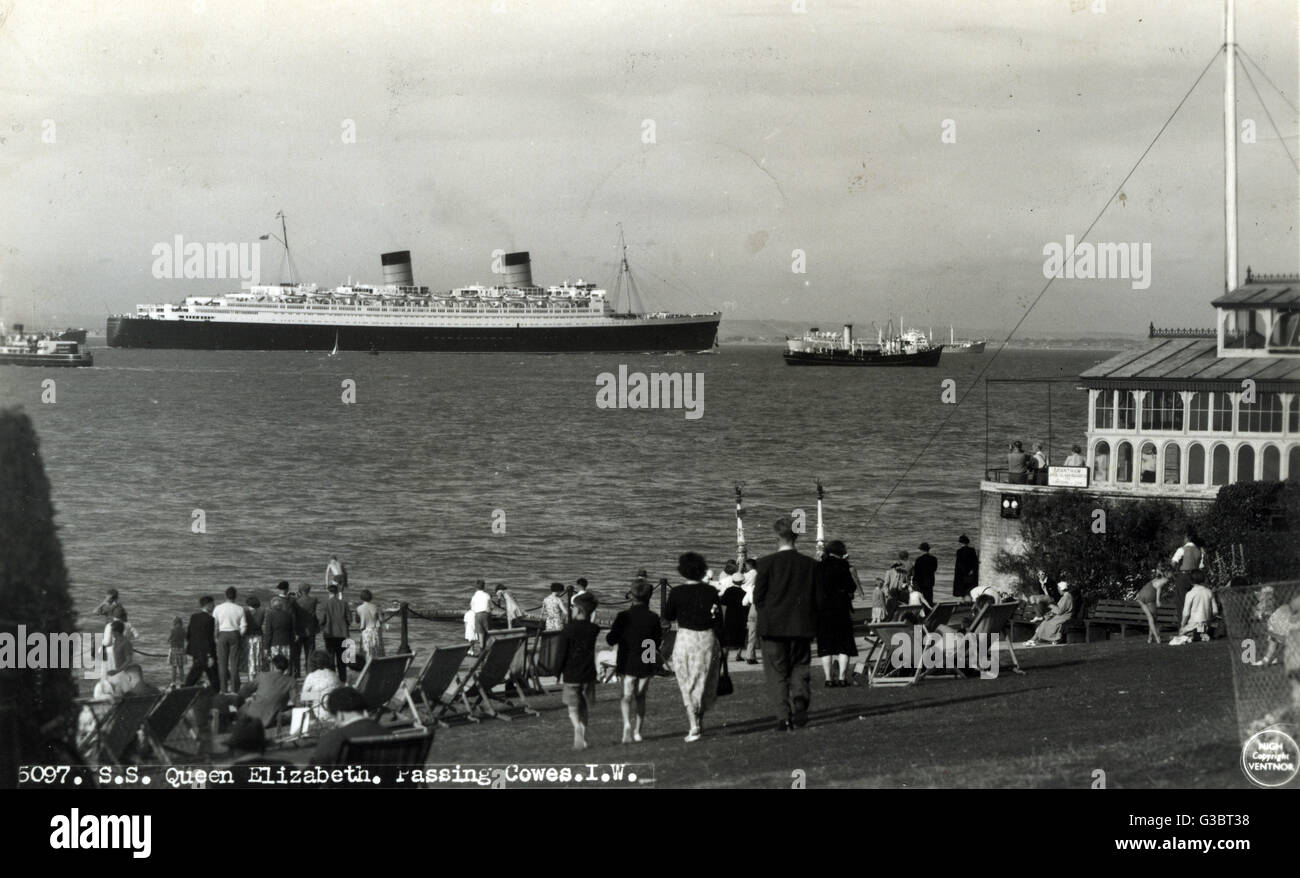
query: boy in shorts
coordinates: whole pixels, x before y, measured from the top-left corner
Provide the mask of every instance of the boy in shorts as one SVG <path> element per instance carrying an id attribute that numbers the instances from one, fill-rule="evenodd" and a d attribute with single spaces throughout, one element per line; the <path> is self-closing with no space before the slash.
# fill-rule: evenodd
<path id="1" fill-rule="evenodd" d="M 587 749 L 586 729 L 590 705 L 595 701 L 595 686 L 597 675 L 595 656 L 599 627 L 590 621 L 596 608 L 596 599 L 588 591 L 575 596 L 573 603 L 574 618 L 562 629 L 557 649 L 556 666 L 560 668 L 563 687 L 562 701 L 566 705 L 574 730 L 573 750 Z"/>

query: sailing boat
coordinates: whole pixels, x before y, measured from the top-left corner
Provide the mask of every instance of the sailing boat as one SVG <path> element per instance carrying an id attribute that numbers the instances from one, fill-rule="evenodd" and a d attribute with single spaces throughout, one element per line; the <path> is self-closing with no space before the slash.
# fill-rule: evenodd
<path id="1" fill-rule="evenodd" d="M 945 346 L 945 351 L 951 354 L 974 353 L 983 353 L 986 347 L 987 341 L 983 339 L 976 340 L 964 339 L 959 342 L 955 340 L 953 328 L 950 324 L 950 340 L 949 344 Z"/>
<path id="2" fill-rule="evenodd" d="M 333 357 L 337 356 L 339 351 L 339 336 L 337 330 L 334 345 L 332 350 L 328 356 Z"/>

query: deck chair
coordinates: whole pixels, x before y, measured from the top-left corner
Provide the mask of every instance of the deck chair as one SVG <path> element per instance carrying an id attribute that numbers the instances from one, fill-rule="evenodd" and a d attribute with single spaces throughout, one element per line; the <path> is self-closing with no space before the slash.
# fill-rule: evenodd
<path id="1" fill-rule="evenodd" d="M 380 657 L 369 657 L 354 687 L 362 696 L 366 704 L 367 713 L 372 714 L 376 720 L 381 717 L 389 702 L 397 693 L 414 657 L 412 653 L 404 653 L 399 655 Z"/>
<path id="2" fill-rule="evenodd" d="M 187 751 L 168 744 L 182 724 L 199 696 L 205 690 L 201 685 L 171 689 L 165 692 L 147 718 L 145 731 L 156 756 L 167 765 L 173 765 L 170 753 L 185 754 Z M 197 740 L 197 730 L 191 728 L 191 735 Z"/>
<path id="3" fill-rule="evenodd" d="M 985 606 L 976 616 L 968 628 L 968 633 L 994 635 L 1005 641 L 1012 663 L 1013 673 L 1023 674 L 1016 656 L 1012 638 L 1004 635 L 1019 605 L 1015 600 Z"/>
<path id="4" fill-rule="evenodd" d="M 396 768 L 418 768 L 425 765 L 436 731 L 432 728 L 405 729 L 389 734 L 353 738 L 343 742 L 340 752 L 340 764 L 363 766 L 390 766 Z"/>
<path id="5" fill-rule="evenodd" d="M 554 676 L 558 681 L 561 671 L 556 662 L 556 653 L 559 646 L 560 630 L 539 632 L 533 639 L 528 664 L 527 682 L 532 692 L 538 694 L 545 694 L 547 690 L 540 679 L 544 676 Z"/>
<path id="6" fill-rule="evenodd" d="M 95 729 L 82 747 L 85 760 L 96 765 L 106 762 L 118 767 L 124 764 L 129 750 L 145 727 L 148 717 L 162 699 L 163 695 L 133 695 L 114 703 L 102 715 L 91 705 L 91 712 L 95 719 Z"/>
<path id="7" fill-rule="evenodd" d="M 470 650 L 470 644 L 465 644 L 449 647 L 435 647 L 417 676 L 413 689 L 407 689 L 404 696 L 416 727 L 423 728 L 419 705 L 423 704 L 429 720 L 445 728 L 447 724 L 439 718 L 448 710 L 455 707 L 456 698 L 460 699 L 466 714 L 473 720 L 471 708 L 460 683 L 461 669 Z M 448 691 L 454 687 L 456 692 L 451 696 L 447 696 Z"/>
<path id="8" fill-rule="evenodd" d="M 869 687 L 907 686 L 919 683 L 924 675 L 924 667 L 919 663 L 914 667 L 894 667 L 891 659 L 895 649 L 893 641 L 896 633 L 903 632 L 912 637 L 918 623 L 903 621 L 889 621 L 881 623 L 869 623 L 866 627 L 866 637 L 868 644 L 868 655 L 863 664 Z M 940 602 L 935 604 L 920 624 L 923 633 L 934 633 L 940 625 L 946 625 L 961 606 L 960 602 Z M 907 605 L 895 608 L 894 614 L 899 616 L 916 611 L 916 607 Z"/>
<path id="9" fill-rule="evenodd" d="M 496 686 L 506 683 L 514 683 L 514 696 L 520 701 L 524 715 L 540 715 L 529 706 L 524 693 L 524 685 L 522 657 L 527 646 L 528 632 L 524 629 L 507 629 L 489 636 L 487 646 L 474 676 L 472 685 L 477 691 L 476 699 L 472 705 L 473 709 L 481 708 L 491 717 L 509 721 L 511 717 L 496 710 L 493 705 L 494 700 L 500 701 L 509 707 L 514 707 L 513 703 L 503 695 L 495 695 L 491 692 Z"/>

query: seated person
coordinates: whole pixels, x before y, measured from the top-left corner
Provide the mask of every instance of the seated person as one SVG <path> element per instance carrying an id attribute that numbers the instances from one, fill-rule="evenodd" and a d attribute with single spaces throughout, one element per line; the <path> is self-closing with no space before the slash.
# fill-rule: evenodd
<path id="1" fill-rule="evenodd" d="M 255 717 L 265 726 L 270 725 L 281 711 L 288 706 L 295 682 L 289 670 L 289 661 L 284 655 L 276 654 L 271 657 L 270 667 L 257 675 L 256 679 L 242 685 L 238 694 L 217 695 L 214 699 L 214 707 L 224 715 L 237 709 L 241 716 Z"/>
<path id="2" fill-rule="evenodd" d="M 321 766 L 338 766 L 343 743 L 348 739 L 386 734 L 387 730 L 367 715 L 364 698 L 356 689 L 349 686 L 343 686 L 332 691 L 325 698 L 325 707 L 335 723 L 334 727 L 322 734 L 310 758 L 310 764 Z"/>
<path id="3" fill-rule="evenodd" d="M 1032 638 L 1024 643 L 1023 646 L 1032 647 L 1041 644 L 1060 644 L 1065 640 L 1064 628 L 1073 617 L 1076 604 L 1066 581 L 1059 581 L 1057 587 L 1060 595 L 1057 602 L 1048 606 L 1045 618 L 1041 621 Z"/>
<path id="4" fill-rule="evenodd" d="M 328 651 L 321 649 L 316 649 L 309 658 L 309 673 L 304 680 L 299 701 L 300 706 L 310 709 L 315 720 L 324 720 L 329 716 L 322 703 L 326 695 L 343 685 L 334 668 L 334 659 Z"/>
<path id="5" fill-rule="evenodd" d="M 1210 639 L 1209 633 L 1211 624 L 1220 612 L 1217 600 L 1213 592 L 1205 583 L 1202 576 L 1202 581 L 1194 583 L 1193 587 L 1187 592 L 1182 610 L 1180 634 L 1170 641 L 1170 645 L 1181 645 L 1186 643 Z"/>

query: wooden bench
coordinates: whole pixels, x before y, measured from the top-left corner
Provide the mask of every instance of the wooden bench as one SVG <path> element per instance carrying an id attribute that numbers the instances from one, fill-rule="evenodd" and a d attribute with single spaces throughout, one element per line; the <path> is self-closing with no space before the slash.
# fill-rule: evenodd
<path id="1" fill-rule="evenodd" d="M 1118 628 L 1122 639 L 1126 636 L 1128 627 L 1135 627 L 1146 633 L 1148 626 L 1147 617 L 1141 606 L 1135 601 L 1112 599 L 1103 599 L 1097 603 L 1092 612 L 1085 621 L 1085 634 L 1087 642 L 1094 642 L 1093 628 Z M 1171 606 L 1158 607 L 1156 618 L 1158 630 L 1177 630 L 1180 622 L 1178 610 Z"/>
<path id="2" fill-rule="evenodd" d="M 1035 604 L 1021 602 L 1011 619 L 1010 630 L 1013 642 L 1018 642 L 1032 638 L 1042 620 L 1033 621 Z M 1087 632 L 1084 620 L 1080 619 L 1077 610 L 1075 616 L 1061 629 L 1066 643 L 1075 643 L 1087 641 Z"/>

